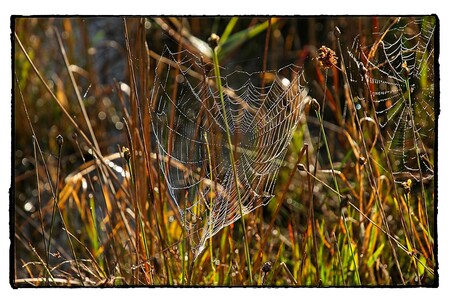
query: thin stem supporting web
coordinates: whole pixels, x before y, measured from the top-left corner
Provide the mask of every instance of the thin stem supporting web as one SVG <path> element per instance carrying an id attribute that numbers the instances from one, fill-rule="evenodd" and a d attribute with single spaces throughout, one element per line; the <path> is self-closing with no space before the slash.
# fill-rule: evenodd
<path id="1" fill-rule="evenodd" d="M 160 167 L 166 182 L 171 199 L 175 202 L 182 220 L 195 247 L 197 255 L 202 251 L 207 239 L 214 235 L 222 228 L 231 224 L 244 215 L 263 205 L 267 204 L 272 197 L 276 179 L 288 145 L 300 119 L 307 95 L 303 73 L 297 66 L 290 65 L 277 71 L 254 73 L 236 71 L 221 77 L 222 95 L 220 95 L 216 77 L 212 72 L 213 68 L 188 51 L 172 53 L 167 47 L 162 56 L 167 56 L 174 64 L 169 64 L 161 60 L 157 63 L 155 80 L 151 96 L 154 116 L 152 120 L 153 131 L 161 161 Z M 227 139 L 227 126 L 231 137 L 231 150 Z M 176 85 L 176 100 L 171 94 Z M 230 151 L 233 151 L 234 163 L 230 160 Z M 240 195 L 242 208 L 239 207 L 238 195 Z M 265 87 L 260 86 L 264 75 Z M 177 73 L 174 79 L 171 75 Z M 214 201 L 210 200 L 213 195 Z"/>

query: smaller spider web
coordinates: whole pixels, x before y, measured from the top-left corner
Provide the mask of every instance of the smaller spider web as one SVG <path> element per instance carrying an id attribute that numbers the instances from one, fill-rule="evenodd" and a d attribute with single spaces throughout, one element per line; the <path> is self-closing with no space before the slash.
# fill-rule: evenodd
<path id="1" fill-rule="evenodd" d="M 197 256 L 202 250 L 207 240 L 224 227 L 231 224 L 241 217 L 238 196 L 239 191 L 243 216 L 269 202 L 272 197 L 279 169 L 293 134 L 300 120 L 302 111 L 308 97 L 302 70 L 294 65 L 289 65 L 276 71 L 250 73 L 235 71 L 221 78 L 225 107 L 222 106 L 212 67 L 188 51 L 171 52 L 166 46 L 162 55 L 166 60 L 159 60 L 155 69 L 155 77 L 151 95 L 153 133 L 159 157 L 159 166 L 171 199 L 179 212 L 180 218 L 189 236 Z M 230 159 L 230 150 L 234 153 L 237 178 L 233 175 Z M 231 150 L 227 141 L 226 122 L 229 126 L 232 143 Z"/>
<path id="2" fill-rule="evenodd" d="M 357 104 L 368 107 L 368 97 L 364 83 L 366 79 L 369 85 L 369 92 L 374 106 L 381 131 L 385 138 L 387 151 L 391 157 L 395 180 L 401 183 L 410 178 L 416 181 L 430 179 L 434 176 L 433 166 L 430 157 L 434 148 L 435 134 L 434 61 L 434 40 L 435 22 L 433 17 L 426 17 L 421 19 L 405 20 L 399 20 L 386 32 L 375 32 L 374 37 L 382 36 L 381 42 L 364 47 L 357 38 L 348 54 L 350 58 L 349 68 L 350 83 L 355 94 L 354 100 Z"/>

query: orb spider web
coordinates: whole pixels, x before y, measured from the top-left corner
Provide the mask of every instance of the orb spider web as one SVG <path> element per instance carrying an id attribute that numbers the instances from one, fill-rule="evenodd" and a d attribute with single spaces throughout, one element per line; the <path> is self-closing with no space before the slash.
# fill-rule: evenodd
<path id="1" fill-rule="evenodd" d="M 230 225 L 244 215 L 269 202 L 272 197 L 279 169 L 282 163 L 289 143 L 301 117 L 304 106 L 308 97 L 302 70 L 294 65 L 289 65 L 276 71 L 249 73 L 242 71 L 234 71 L 221 78 L 225 106 L 223 110 L 212 67 L 188 51 L 172 52 L 166 46 L 160 59 L 157 63 L 151 96 L 153 133 L 156 144 L 160 169 L 170 197 L 179 212 L 180 219 L 189 237 L 196 255 L 200 254 L 207 240 L 224 227 Z M 229 155 L 232 150 L 234 154 L 237 178 L 233 174 Z M 233 145 L 231 150 L 227 141 L 226 124 L 228 124 Z M 239 207 L 238 191 L 242 207 L 242 216 Z"/>
<path id="2" fill-rule="evenodd" d="M 387 30 L 373 33 L 374 44 L 363 45 L 358 36 L 353 44 L 352 49 L 348 50 L 350 83 L 355 94 L 354 100 L 358 107 L 369 105 L 369 97 L 373 104 L 378 122 L 386 143 L 385 147 L 391 158 L 393 173 L 396 182 L 403 183 L 409 179 L 419 182 L 433 178 L 434 173 L 430 150 L 434 149 L 435 137 L 435 85 L 434 68 L 435 64 L 434 49 L 435 17 L 430 17 L 403 20 L 399 18 L 391 22 Z"/>

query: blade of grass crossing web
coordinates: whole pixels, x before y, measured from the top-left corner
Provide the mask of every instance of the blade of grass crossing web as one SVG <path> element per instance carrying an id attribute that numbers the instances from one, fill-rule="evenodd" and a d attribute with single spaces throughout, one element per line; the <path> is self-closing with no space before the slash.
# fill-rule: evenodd
<path id="1" fill-rule="evenodd" d="M 377 182 L 374 178 L 374 173 L 372 169 L 372 165 L 368 163 L 365 169 L 368 175 L 370 185 L 375 193 L 377 205 L 378 205 L 382 218 L 383 225 L 384 225 L 386 229 L 385 233 L 390 231 L 380 198 L 378 191 L 378 186 Z M 339 51 L 339 57 L 341 61 L 341 70 L 343 74 L 345 84 L 349 87 L 351 86 L 349 80 L 345 65 L 345 62 L 342 50 L 340 38 L 341 33 L 339 28 L 335 26 L 335 30 L 334 34 L 337 39 L 337 44 Z M 371 157 L 370 153 L 366 144 L 363 136 L 363 132 L 359 118 L 358 114 L 355 113 L 354 116 L 356 118 L 357 128 L 361 136 L 361 140 L 366 157 Z M 395 263 L 400 275 L 402 283 L 405 284 L 400 264 L 398 260 L 397 253 L 395 248 L 390 239 L 388 239 L 394 258 Z M 354 101 L 353 101 L 349 101 L 353 111 L 356 112 L 357 110 Z M 352 90 L 348 87 L 348 93 L 351 100 L 353 99 Z M 389 167 L 391 176 L 392 176 L 392 169 L 388 158 L 387 163 Z M 369 84 L 367 80 L 365 80 L 366 87 L 370 90 Z M 377 125 L 381 124 L 377 120 L 375 112 L 374 117 Z M 386 148 L 382 143 L 383 150 L 385 153 L 386 157 L 388 157 L 386 153 Z M 396 188 L 394 184 L 394 189 L 398 199 L 398 193 Z M 371 97 L 371 93 L 369 93 L 369 97 L 373 105 L 373 101 Z M 379 134 L 379 136 L 383 144 L 383 140 Z M 400 217 L 403 219 L 403 216 Z"/>
<path id="2" fill-rule="evenodd" d="M 320 112 L 320 109 L 316 109 L 316 115 L 319 121 L 320 126 L 323 137 L 325 147 L 332 172 L 332 176 L 335 186 L 335 188 L 339 195 L 341 194 L 334 169 L 333 163 L 325 131 L 324 129 L 322 116 Z M 358 286 L 361 285 L 361 281 L 359 273 L 359 269 L 357 264 L 355 260 L 355 256 L 354 251 L 352 247 L 351 239 L 345 216 L 343 211 L 341 209 L 341 218 L 343 222 L 345 229 L 349 250 L 353 261 Z M 339 203 L 341 202 L 341 198 L 339 196 Z"/>
<path id="3" fill-rule="evenodd" d="M 252 267 L 251 268 L 250 256 L 247 237 L 246 233 L 246 229 L 241 198 L 240 191 L 238 183 L 238 176 L 234 157 L 233 146 L 228 121 L 226 117 L 227 116 L 225 102 L 223 95 L 221 79 L 220 75 L 218 53 L 220 51 L 220 47 L 216 46 L 213 51 L 214 70 L 217 82 L 218 90 L 222 107 L 222 112 L 224 117 L 225 123 L 226 133 L 228 145 L 230 150 L 229 153 L 234 179 L 235 187 L 237 193 L 241 223 L 243 232 L 244 248 L 247 266 L 249 279 L 251 285 L 253 284 Z"/>

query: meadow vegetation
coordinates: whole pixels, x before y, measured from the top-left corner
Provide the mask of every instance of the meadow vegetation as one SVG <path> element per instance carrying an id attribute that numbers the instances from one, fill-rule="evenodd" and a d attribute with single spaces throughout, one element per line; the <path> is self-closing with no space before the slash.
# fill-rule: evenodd
<path id="1" fill-rule="evenodd" d="M 434 47 L 438 21 L 435 16 L 394 18 L 376 17 L 298 17 L 109 18 L 41 18 L 13 17 L 13 44 L 14 174 L 11 207 L 13 211 L 12 286 L 328 286 L 433 286 L 437 285 L 435 157 L 438 83 L 435 82 L 437 51 Z M 154 125 L 160 99 L 154 87 L 165 78 L 164 95 L 180 102 L 166 108 L 170 124 L 170 109 L 182 104 L 182 83 L 190 78 L 203 82 L 211 81 L 211 89 L 225 110 L 226 84 L 215 79 L 238 71 L 247 74 L 280 74 L 292 81 L 292 69 L 284 69 L 286 65 L 298 66 L 308 97 L 304 96 L 296 127 L 280 161 L 271 194 L 249 212 L 205 239 L 204 248 L 200 251 L 191 226 L 199 221 L 185 218 L 188 205 L 175 197 L 201 197 L 190 190 L 175 191 L 168 183 L 175 159 L 164 157 Z M 216 136 L 218 142 L 206 134 L 202 157 L 211 158 L 219 144 L 233 179 L 240 176 L 235 161 L 239 155 L 231 130 Z M 246 207 L 241 202 L 248 195 L 236 179 L 234 193 L 228 195 L 237 215 L 245 214 Z M 199 172 L 195 178 L 210 180 L 206 201 L 214 202 L 220 194 L 212 174 Z M 260 96 L 271 86 L 270 77 L 262 75 L 256 78 Z M 204 170 L 212 170 L 217 162 L 209 159 Z M 205 203 L 201 213 L 211 218 Z M 289 100 L 275 99 L 281 105 Z M 191 59 L 202 63 L 186 64 Z"/>

